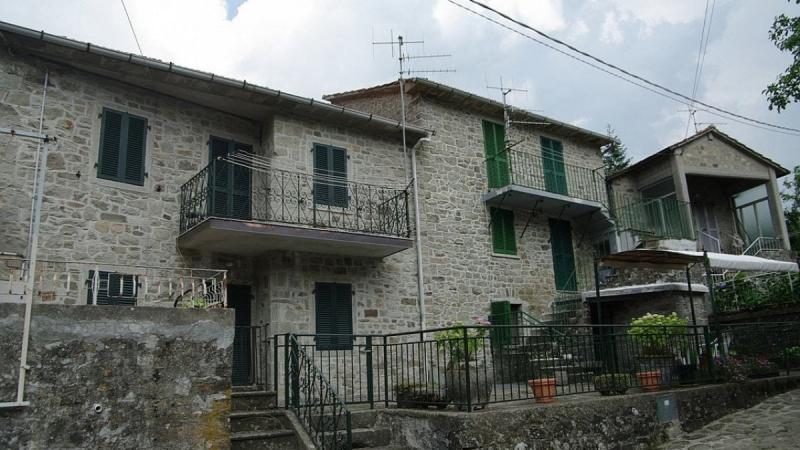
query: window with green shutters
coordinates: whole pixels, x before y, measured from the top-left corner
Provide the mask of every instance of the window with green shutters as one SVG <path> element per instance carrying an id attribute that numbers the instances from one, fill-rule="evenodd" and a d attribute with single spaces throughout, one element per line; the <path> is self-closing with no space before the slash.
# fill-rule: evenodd
<path id="1" fill-rule="evenodd" d="M 222 161 L 218 158 L 223 158 L 237 151 L 252 152 L 252 146 L 221 138 L 212 136 L 209 141 L 209 159 L 213 176 L 209 177 L 209 192 L 211 214 L 218 217 L 246 220 L 251 219 L 252 185 L 252 174 L 250 168 L 235 164 Z"/>
<path id="2" fill-rule="evenodd" d="M 352 336 L 353 331 L 352 316 L 352 288 L 351 284 L 317 282 L 315 286 L 316 322 L 316 333 L 327 335 L 348 335 L 346 336 L 317 336 L 317 350 L 352 350 Z"/>
<path id="3" fill-rule="evenodd" d="M 313 194 L 315 204 L 347 208 L 349 203 L 347 179 L 347 149 L 321 144 L 315 144 L 313 149 L 314 165 L 314 189 Z"/>
<path id="4" fill-rule="evenodd" d="M 100 145 L 97 163 L 97 174 L 99 178 L 141 186 L 144 185 L 147 124 L 147 119 L 126 113 L 104 108 L 102 115 Z"/>
<path id="5" fill-rule="evenodd" d="M 104 271 L 98 271 L 97 282 L 97 305 L 117 305 L 132 306 L 136 305 L 139 286 L 138 276 Z M 94 292 L 95 272 L 91 269 L 88 274 L 87 287 L 87 304 L 93 304 Z"/>
<path id="6" fill-rule="evenodd" d="M 516 255 L 517 251 L 515 238 L 514 219 L 514 211 L 496 208 L 490 208 L 491 222 L 491 229 L 493 252 L 500 254 Z"/>
<path id="7" fill-rule="evenodd" d="M 488 184 L 489 188 L 493 188 L 507 186 L 510 182 L 510 178 L 508 156 L 505 146 L 505 130 L 502 124 L 487 121 L 483 121 L 482 125 L 484 140 Z"/>
<path id="8" fill-rule="evenodd" d="M 568 195 L 567 183 L 563 152 L 563 146 L 560 141 L 541 136 L 540 142 L 542 155 L 542 161 L 545 183 L 545 189 L 549 192 L 565 195 Z"/>

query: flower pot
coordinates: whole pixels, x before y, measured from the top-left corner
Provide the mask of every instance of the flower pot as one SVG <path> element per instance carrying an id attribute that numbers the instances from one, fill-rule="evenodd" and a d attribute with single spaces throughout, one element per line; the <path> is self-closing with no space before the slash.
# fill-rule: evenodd
<path id="1" fill-rule="evenodd" d="M 660 371 L 653 371 L 639 372 L 636 374 L 639 381 L 640 385 L 645 392 L 653 392 L 659 390 L 659 383 L 661 379 L 661 375 Z"/>
<path id="2" fill-rule="evenodd" d="M 550 403 L 555 400 L 556 390 L 556 378 L 542 378 L 540 379 L 536 379 L 528 380 L 528 384 L 533 392 L 536 403 Z"/>
<path id="3" fill-rule="evenodd" d="M 669 385 L 678 379 L 673 374 L 674 370 L 673 369 L 676 364 L 676 360 L 674 355 L 663 354 L 665 355 L 641 355 L 636 357 L 638 364 L 639 372 L 659 372 L 661 375 L 661 384 Z"/>
<path id="4" fill-rule="evenodd" d="M 494 379 L 493 372 L 491 368 L 470 365 L 469 370 L 469 390 L 467 390 L 467 369 L 463 367 L 458 368 L 450 367 L 445 370 L 445 388 L 447 400 L 453 402 L 459 409 L 463 409 L 467 404 L 469 400 L 474 408 L 484 408 L 488 402 L 494 385 Z"/>

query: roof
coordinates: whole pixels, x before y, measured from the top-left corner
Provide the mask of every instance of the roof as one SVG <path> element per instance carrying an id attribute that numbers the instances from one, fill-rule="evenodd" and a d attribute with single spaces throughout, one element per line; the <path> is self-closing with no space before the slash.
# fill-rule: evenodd
<path id="1" fill-rule="evenodd" d="M 185 67 L 169 62 L 103 47 L 89 43 L 47 33 L 0 21 L 0 33 L 3 43 L 18 51 L 97 75 L 107 77 L 153 91 L 253 120 L 263 120 L 276 112 L 308 118 L 377 133 L 390 133 L 396 137 L 400 137 L 401 125 L 400 121 L 383 117 L 257 85 L 247 82 Z M 413 142 L 428 135 L 429 131 L 419 127 L 406 126 L 407 136 Z"/>
<path id="2" fill-rule="evenodd" d="M 601 258 L 602 264 L 614 267 L 640 267 L 665 270 L 683 269 L 688 266 L 697 263 L 704 262 L 707 256 L 710 267 L 715 268 L 742 271 L 777 272 L 796 272 L 800 271 L 796 262 L 780 261 L 748 255 L 737 255 L 709 252 L 666 250 L 637 249 L 617 253 Z"/>
<path id="3" fill-rule="evenodd" d="M 407 94 L 419 93 L 424 96 L 456 104 L 460 107 L 467 107 L 473 110 L 496 116 L 502 116 L 504 111 L 503 103 L 446 85 L 423 78 L 411 78 L 404 81 Z M 613 141 L 609 136 L 579 127 L 522 109 L 514 108 L 513 111 L 516 118 L 534 122 L 547 122 L 547 125 L 530 125 L 555 130 L 560 134 L 579 139 L 598 146 L 609 144 Z M 393 81 L 385 84 L 343 92 L 326 95 L 322 97 L 334 103 L 345 100 L 391 95 L 396 95 L 398 91 L 398 81 Z"/>
<path id="4" fill-rule="evenodd" d="M 613 179 L 625 174 L 639 170 L 643 168 L 652 162 L 670 155 L 673 151 L 707 135 L 712 133 L 719 138 L 741 151 L 769 166 L 775 168 L 777 177 L 783 177 L 791 172 L 779 164 L 720 130 L 714 126 L 710 125 L 704 129 L 685 139 L 671 145 L 623 169 L 608 175 L 607 179 Z"/>

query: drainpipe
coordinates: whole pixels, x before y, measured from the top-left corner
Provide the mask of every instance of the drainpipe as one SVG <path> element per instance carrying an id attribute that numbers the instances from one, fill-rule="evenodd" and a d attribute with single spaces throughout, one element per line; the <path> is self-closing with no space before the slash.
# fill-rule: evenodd
<path id="1" fill-rule="evenodd" d="M 416 151 L 422 142 L 430 142 L 430 137 L 424 137 L 415 144 L 411 151 L 411 161 L 412 181 L 415 221 L 415 241 L 417 265 L 417 274 L 418 294 L 419 312 L 420 330 L 425 330 L 426 326 L 424 287 L 423 269 L 422 252 L 421 227 L 418 180 L 416 162 Z"/>

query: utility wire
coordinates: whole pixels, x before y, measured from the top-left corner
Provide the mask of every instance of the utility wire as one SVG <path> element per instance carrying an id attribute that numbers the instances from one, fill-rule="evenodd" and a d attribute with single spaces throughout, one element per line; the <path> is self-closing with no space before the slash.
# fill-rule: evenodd
<path id="1" fill-rule="evenodd" d="M 621 68 L 602 59 L 594 56 L 545 33 L 477 0 L 468 0 L 468 1 L 501 17 L 519 26 L 532 31 L 541 36 L 587 58 L 636 80 L 641 83 L 636 83 L 631 80 L 626 80 L 643 88 L 642 84 L 664 92 L 659 92 L 660 95 L 670 98 L 666 92 L 683 100 L 672 99 L 687 105 L 696 103 L 716 112 L 735 117 L 750 123 L 760 124 L 767 127 L 799 133 L 800 129 L 782 126 L 762 121 L 739 114 L 698 100 L 654 82 Z M 453 0 L 446 1 L 474 14 L 482 17 L 541 44 L 541 41 L 490 18 L 460 4 Z M 573 58 L 597 69 L 597 66 L 579 58 Z M 554 50 L 554 46 L 545 45 Z M 562 55 L 568 53 L 561 51 Z M 609 73 L 606 69 L 602 71 Z M 653 93 L 653 89 L 648 89 Z"/>
<path id="2" fill-rule="evenodd" d="M 699 82 L 701 78 L 704 65 L 705 57 L 707 53 L 707 47 L 711 29 L 716 0 L 711 0 L 711 7 L 709 15 L 709 0 L 706 0 L 703 23 L 698 51 L 697 61 L 693 83 L 691 97 L 695 99 L 699 86 Z M 687 122 L 685 136 L 688 137 L 691 122 L 694 122 L 695 128 L 695 132 L 697 132 L 697 123 L 695 116 L 694 103 L 689 107 L 689 115 Z"/>
<path id="3" fill-rule="evenodd" d="M 137 36 L 126 6 L 124 0 L 120 0 L 122 5 L 128 22 L 134 38 L 136 44 L 138 48 L 139 52 L 141 56 L 144 56 L 140 43 Z"/>

